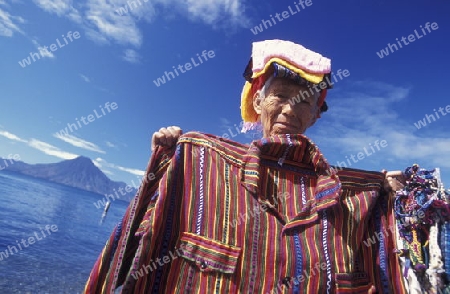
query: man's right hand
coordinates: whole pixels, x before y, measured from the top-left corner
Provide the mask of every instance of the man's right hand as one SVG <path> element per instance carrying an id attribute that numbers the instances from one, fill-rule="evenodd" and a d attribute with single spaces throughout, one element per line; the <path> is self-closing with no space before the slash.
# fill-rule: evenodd
<path id="1" fill-rule="evenodd" d="M 182 129 L 177 126 L 171 126 L 166 128 L 162 128 L 157 132 L 153 133 L 151 147 L 152 152 L 157 148 L 155 147 L 160 146 L 164 148 L 168 148 L 172 147 L 177 143 L 178 139 L 182 134 Z"/>
<path id="2" fill-rule="evenodd" d="M 401 190 L 406 184 L 406 179 L 402 171 L 390 171 L 382 170 L 382 171 L 385 175 L 384 188 L 388 191 L 393 191 L 395 192 Z"/>

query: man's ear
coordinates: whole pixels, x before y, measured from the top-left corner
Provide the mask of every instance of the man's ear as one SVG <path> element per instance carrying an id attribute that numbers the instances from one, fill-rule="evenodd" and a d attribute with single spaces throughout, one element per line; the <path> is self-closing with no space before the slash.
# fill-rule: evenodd
<path id="1" fill-rule="evenodd" d="M 259 116 L 261 113 L 261 108 L 262 110 L 261 104 L 263 100 L 263 99 L 260 95 L 261 91 L 259 90 L 257 91 L 256 91 L 253 97 L 253 106 L 255 111 Z"/>
<path id="2" fill-rule="evenodd" d="M 321 116 L 320 115 L 321 111 L 320 113 L 320 107 L 317 107 L 317 109 L 315 115 L 312 120 L 309 126 L 309 127 L 313 126 L 316 122 Z"/>

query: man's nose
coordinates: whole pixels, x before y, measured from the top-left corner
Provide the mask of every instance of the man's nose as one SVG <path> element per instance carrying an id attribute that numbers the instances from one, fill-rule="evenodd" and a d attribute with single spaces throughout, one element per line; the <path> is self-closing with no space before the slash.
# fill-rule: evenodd
<path id="1" fill-rule="evenodd" d="M 282 113 L 286 115 L 286 116 L 290 116 L 294 117 L 295 116 L 295 112 L 293 104 L 292 106 L 289 101 L 286 101 L 282 107 Z"/>

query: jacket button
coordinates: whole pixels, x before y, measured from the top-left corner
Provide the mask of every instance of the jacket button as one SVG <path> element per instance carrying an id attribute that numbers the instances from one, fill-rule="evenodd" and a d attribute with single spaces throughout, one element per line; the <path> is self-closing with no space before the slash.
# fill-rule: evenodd
<path id="1" fill-rule="evenodd" d="M 202 261 L 200 267 L 202 270 L 206 269 L 208 265 L 206 261 Z"/>
<path id="2" fill-rule="evenodd" d="M 291 279 L 291 277 L 285 277 L 284 279 L 283 277 L 282 284 L 283 284 L 288 288 L 289 288 Z"/>

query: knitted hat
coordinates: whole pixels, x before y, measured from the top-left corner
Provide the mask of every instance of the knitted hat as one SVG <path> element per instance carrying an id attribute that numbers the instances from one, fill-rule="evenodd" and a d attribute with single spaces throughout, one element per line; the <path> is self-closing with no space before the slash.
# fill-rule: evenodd
<path id="1" fill-rule="evenodd" d="M 253 97 L 256 92 L 261 89 L 267 79 L 272 75 L 296 80 L 300 84 L 304 84 L 308 86 L 322 82 L 331 71 L 331 60 L 300 45 L 289 41 L 277 40 L 267 40 L 253 43 L 252 56 L 245 70 L 244 75 L 246 82 L 243 89 L 241 97 L 241 115 L 244 123 L 242 132 L 245 132 L 258 127 L 258 116 L 253 107 Z M 324 101 L 327 93 L 327 89 L 323 89 L 319 98 L 319 107 Z M 331 88 L 331 84 L 327 84 L 327 88 Z"/>

